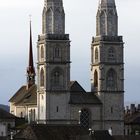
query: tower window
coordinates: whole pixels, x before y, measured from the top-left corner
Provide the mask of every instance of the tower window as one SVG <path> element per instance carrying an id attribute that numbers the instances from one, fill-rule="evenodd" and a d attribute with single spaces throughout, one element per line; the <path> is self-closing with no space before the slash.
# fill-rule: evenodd
<path id="1" fill-rule="evenodd" d="M 41 54 L 41 58 L 44 58 L 44 48 L 45 47 L 41 46 L 41 52 L 40 50 Z"/>
<path id="2" fill-rule="evenodd" d="M 96 70 L 95 69 L 94 76 L 94 87 L 97 88 L 98 86 L 98 74 Z"/>
<path id="3" fill-rule="evenodd" d="M 40 86 L 44 86 L 44 71 L 45 70 L 41 69 L 40 76 Z"/>
<path id="4" fill-rule="evenodd" d="M 108 61 L 115 61 L 115 52 L 114 48 L 110 48 L 108 51 Z"/>
<path id="5" fill-rule="evenodd" d="M 99 61 L 98 60 L 98 49 L 96 47 L 95 52 L 95 62 Z"/>
<path id="6" fill-rule="evenodd" d="M 23 118 L 23 112 L 21 112 L 20 117 Z"/>
<path id="7" fill-rule="evenodd" d="M 90 121 L 90 114 L 88 110 L 86 109 L 82 109 L 81 111 L 80 118 L 80 122 L 81 126 L 86 127 L 84 128 L 89 128 L 90 123 L 89 125 Z"/>
<path id="8" fill-rule="evenodd" d="M 63 82 L 64 78 L 62 69 L 61 69 L 57 67 L 57 68 L 54 69 L 51 75 L 52 77 L 52 82 L 51 80 L 52 87 L 54 87 L 58 89 L 58 88 L 62 88 L 63 84 Z"/>
<path id="9" fill-rule="evenodd" d="M 59 72 L 55 72 L 54 75 L 54 84 L 57 85 L 59 84 L 59 80 L 60 76 Z"/>
<path id="10" fill-rule="evenodd" d="M 60 49 L 58 47 L 54 49 L 54 55 L 56 58 L 60 57 Z"/>
<path id="11" fill-rule="evenodd" d="M 113 107 L 111 107 L 111 115 L 113 112 Z"/>
<path id="12" fill-rule="evenodd" d="M 57 113 L 59 111 L 59 107 L 57 105 L 56 110 Z"/>
<path id="13" fill-rule="evenodd" d="M 107 73 L 107 88 L 110 88 L 111 89 L 116 87 L 116 81 L 117 80 L 116 76 L 117 78 L 116 73 L 113 69 L 110 69 Z"/>

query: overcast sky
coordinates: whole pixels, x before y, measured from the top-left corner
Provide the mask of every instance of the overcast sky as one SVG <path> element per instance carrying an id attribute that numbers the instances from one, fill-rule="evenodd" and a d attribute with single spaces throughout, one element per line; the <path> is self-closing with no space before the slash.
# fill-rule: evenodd
<path id="1" fill-rule="evenodd" d="M 36 47 L 37 37 L 41 32 L 41 18 L 44 0 L 0 0 L 0 104 L 8 104 L 9 99 L 22 85 L 26 84 L 26 69 L 28 62 L 29 31 L 29 15 L 32 14 L 33 47 L 34 51 L 34 59 L 36 63 Z M 98 0 L 64 0 L 64 5 L 66 16 L 66 33 L 70 33 L 71 45 L 71 80 L 77 80 L 86 90 L 90 91 L 90 47 L 92 36 L 95 36 L 96 22 L 96 15 L 98 4 Z M 139 15 L 140 11 L 140 0 L 116 0 L 117 9 L 119 18 L 119 35 L 123 35 L 125 44 L 124 49 L 125 47 L 125 102 L 130 102 L 132 103 L 140 101 L 140 93 L 139 89 L 140 85 L 140 43 L 139 44 L 140 36 L 140 19 Z"/>

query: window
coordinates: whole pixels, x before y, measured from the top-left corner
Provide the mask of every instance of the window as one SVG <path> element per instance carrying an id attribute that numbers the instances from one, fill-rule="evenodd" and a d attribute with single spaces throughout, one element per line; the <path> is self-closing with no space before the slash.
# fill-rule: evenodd
<path id="1" fill-rule="evenodd" d="M 98 60 L 98 49 L 96 47 L 95 52 L 95 62 L 99 61 Z"/>
<path id="2" fill-rule="evenodd" d="M 110 48 L 108 51 L 108 61 L 115 61 L 115 52 L 114 48 Z"/>
<path id="3" fill-rule="evenodd" d="M 56 47 L 54 50 L 54 57 L 59 58 L 60 56 L 60 48 Z"/>
<path id="4" fill-rule="evenodd" d="M 41 58 L 44 58 L 44 48 L 45 47 L 41 46 L 41 52 L 40 50 L 41 54 Z"/>
<path id="5" fill-rule="evenodd" d="M 42 100 L 44 100 L 44 96 L 42 94 L 41 98 L 42 96 Z"/>
<path id="6" fill-rule="evenodd" d="M 98 86 L 98 74 L 96 70 L 95 69 L 94 76 L 94 87 L 97 88 Z"/>
<path id="7" fill-rule="evenodd" d="M 111 114 L 113 114 L 113 107 L 111 107 Z"/>
<path id="8" fill-rule="evenodd" d="M 64 78 L 63 74 L 63 70 L 60 68 L 58 67 L 54 69 L 51 74 L 51 82 L 52 88 L 58 89 L 59 87 L 59 89 L 63 87 Z"/>
<path id="9" fill-rule="evenodd" d="M 59 111 L 59 107 L 57 105 L 56 110 L 57 113 Z"/>
<path id="10" fill-rule="evenodd" d="M 111 89 L 116 87 L 116 82 L 117 78 L 116 73 L 113 69 L 110 69 L 107 73 L 107 83 L 106 81 L 107 85 L 107 88 L 111 88 Z"/>
<path id="11" fill-rule="evenodd" d="M 88 129 L 90 124 L 89 125 L 90 121 L 90 115 L 88 110 L 86 109 L 82 109 L 81 111 L 80 118 L 80 122 L 81 126 L 82 126 Z"/>
<path id="12" fill-rule="evenodd" d="M 23 112 L 21 112 L 20 117 L 23 118 Z"/>
<path id="13" fill-rule="evenodd" d="M 44 86 L 44 71 L 45 70 L 41 69 L 40 76 L 40 86 Z"/>
<path id="14" fill-rule="evenodd" d="M 59 79 L 60 75 L 58 71 L 57 70 L 54 74 L 54 84 L 57 85 L 59 84 Z"/>

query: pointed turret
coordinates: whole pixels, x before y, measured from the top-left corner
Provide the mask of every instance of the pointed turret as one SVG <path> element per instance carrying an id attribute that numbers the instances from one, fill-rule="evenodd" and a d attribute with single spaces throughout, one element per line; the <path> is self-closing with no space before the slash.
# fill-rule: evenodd
<path id="1" fill-rule="evenodd" d="M 63 4 L 62 0 L 45 0 L 44 3 L 43 16 L 42 14 L 43 18 L 42 18 L 43 20 L 42 22 L 43 26 L 42 33 L 45 34 L 64 34 L 65 32 L 65 15 L 64 11 Z"/>
<path id="2" fill-rule="evenodd" d="M 27 68 L 27 88 L 30 88 L 34 83 L 35 85 L 35 72 L 33 58 L 32 42 L 32 37 L 31 24 L 31 20 L 30 23 L 30 34 L 29 49 L 29 64 Z"/>
<path id="3" fill-rule="evenodd" d="M 97 23 L 96 35 L 99 36 L 105 35 L 108 36 L 117 36 L 118 34 L 118 19 L 116 7 L 115 2 L 115 0 L 101 0 L 99 1 L 99 5 L 98 9 L 96 23 L 97 21 L 96 25 Z"/>

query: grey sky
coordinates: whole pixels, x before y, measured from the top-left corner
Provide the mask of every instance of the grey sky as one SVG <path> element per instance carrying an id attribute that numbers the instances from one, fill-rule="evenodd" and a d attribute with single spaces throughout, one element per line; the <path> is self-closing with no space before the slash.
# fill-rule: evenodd
<path id="1" fill-rule="evenodd" d="M 41 18 L 44 0 L 0 0 L 0 64 L 0 103 L 7 104 L 9 99 L 18 89 L 21 85 L 26 84 L 26 69 L 28 62 L 29 31 L 29 14 L 32 14 L 32 22 L 34 53 L 35 61 L 36 63 L 36 47 L 37 37 L 41 32 Z M 66 33 L 70 33 L 71 43 L 71 58 L 72 62 L 71 67 L 71 79 L 79 81 L 79 82 L 85 89 L 90 90 L 90 49 L 91 39 L 95 34 L 96 25 L 95 23 L 98 4 L 98 0 L 64 0 L 64 5 L 66 16 Z M 139 72 L 140 66 L 140 54 L 139 56 L 140 48 L 139 42 L 140 22 L 139 16 L 140 10 L 140 0 L 116 0 L 117 9 L 119 18 L 119 34 L 123 35 L 125 44 L 125 101 L 132 101 L 130 102 L 140 101 L 140 91 L 139 93 L 140 76 Z"/>

